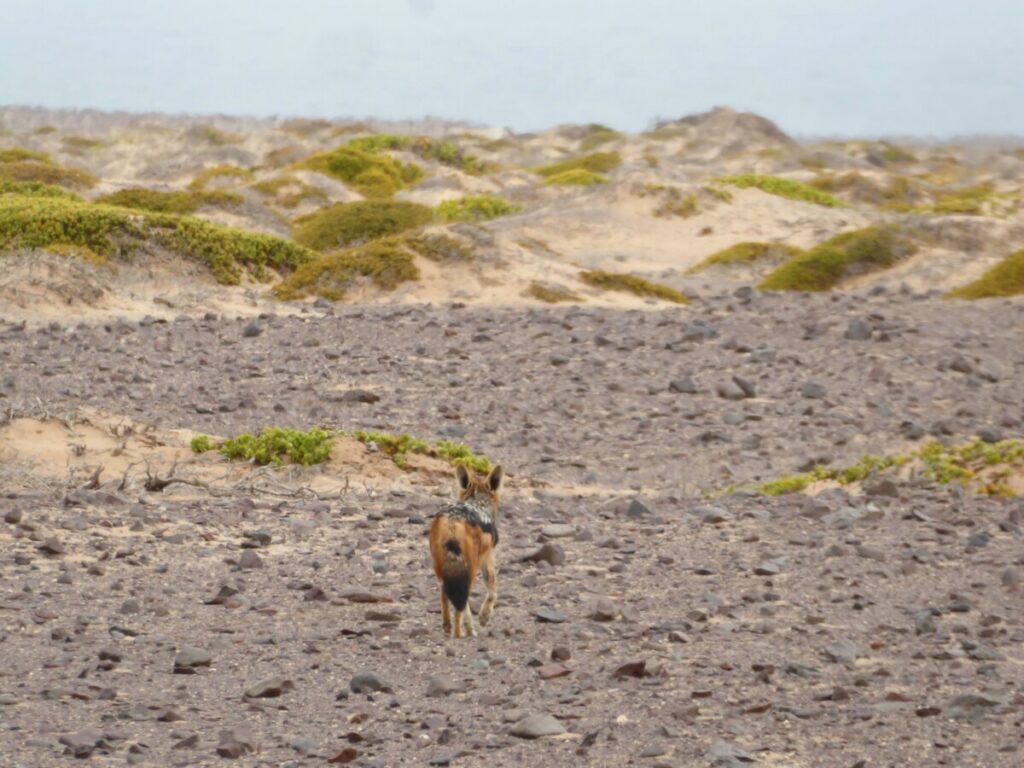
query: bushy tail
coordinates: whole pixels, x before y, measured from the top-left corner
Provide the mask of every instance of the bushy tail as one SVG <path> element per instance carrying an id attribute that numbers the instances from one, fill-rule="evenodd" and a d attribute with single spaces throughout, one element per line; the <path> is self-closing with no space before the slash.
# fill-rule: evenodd
<path id="1" fill-rule="evenodd" d="M 463 558 L 459 543 L 454 539 L 449 539 L 444 546 L 444 559 L 441 570 L 443 590 L 445 595 L 456 611 L 464 611 L 468 602 L 469 592 L 469 571 Z"/>

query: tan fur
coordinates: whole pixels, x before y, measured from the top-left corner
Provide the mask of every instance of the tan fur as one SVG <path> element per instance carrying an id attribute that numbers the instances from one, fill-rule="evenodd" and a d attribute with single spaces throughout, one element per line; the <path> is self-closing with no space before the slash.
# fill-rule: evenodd
<path id="1" fill-rule="evenodd" d="M 455 611 L 454 628 L 451 623 L 451 609 L 442 584 L 446 578 L 463 577 L 468 581 L 468 592 L 472 591 L 477 572 L 483 566 L 488 593 L 479 616 L 481 626 L 486 625 L 491 616 L 497 599 L 494 542 L 491 534 L 468 522 L 440 514 L 432 522 L 429 538 L 434 572 L 441 587 L 442 626 L 446 633 L 454 629 L 454 637 L 461 638 L 463 622 L 468 636 L 475 635 L 471 610 L 467 601 L 465 611 Z M 497 464 L 486 477 L 476 476 L 460 465 L 456 470 L 456 478 L 459 484 L 459 501 L 473 499 L 487 502 L 494 524 L 498 526 L 498 494 L 503 476 L 502 468 Z M 446 546 L 451 540 L 458 544 L 460 555 L 453 554 Z"/>

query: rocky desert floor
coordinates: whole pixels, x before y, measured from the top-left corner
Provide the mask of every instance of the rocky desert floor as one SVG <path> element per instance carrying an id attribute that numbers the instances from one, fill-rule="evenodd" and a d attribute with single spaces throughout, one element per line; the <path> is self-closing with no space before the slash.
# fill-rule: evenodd
<path id="1" fill-rule="evenodd" d="M 1006 300 L 954 304 L 928 295 L 879 290 L 838 296 L 717 295 L 685 308 L 657 311 L 483 309 L 467 307 L 339 307 L 290 316 L 180 318 L 166 322 L 0 326 L 4 397 L 0 628 L 4 765 L 41 766 L 89 756 L 92 764 L 217 765 L 234 756 L 251 765 L 535 765 L 1018 766 L 1024 728 L 1022 503 L 911 478 L 774 497 L 749 492 L 751 485 L 814 463 L 843 465 L 866 453 L 893 453 L 930 434 L 952 440 L 1019 434 L 1024 414 L 1024 303 Z M 475 639 L 443 637 L 425 535 L 430 518 L 454 491 L 446 468 L 430 464 L 405 472 L 373 454 L 322 469 L 240 470 L 222 457 L 190 457 L 186 442 L 193 431 L 223 435 L 284 423 L 384 427 L 429 438 L 456 437 L 505 465 L 509 481 L 502 505 L 498 610 Z M 146 492 L 145 472 L 196 480 Z"/>
<path id="2" fill-rule="evenodd" d="M 634 137 L 600 126 L 562 126 L 531 135 L 432 121 L 398 124 L 60 112 L 3 106 L 0 124 L 0 765 L 287 766 L 594 766 L 823 768 L 1018 767 L 1024 760 L 1024 457 L 980 470 L 969 483 L 934 475 L 916 458 L 928 446 L 1005 446 L 1024 434 L 1024 298 L 946 299 L 1022 246 L 1021 142 L 795 141 L 764 118 L 723 109 L 659 124 Z M 364 275 L 345 284 L 344 300 L 276 300 L 269 292 L 285 274 L 242 270 L 235 286 L 214 281 L 210 254 L 166 235 L 175 225 L 214 235 L 213 244 L 263 243 L 306 260 L 348 258 L 348 249 L 295 247 L 305 217 L 363 201 L 363 194 L 323 171 L 319 153 L 353 156 L 389 168 L 422 166 L 387 200 L 420 204 L 426 228 L 463 244 L 467 257 L 446 262 L 403 251 L 418 276 L 383 288 Z M 444 636 L 426 536 L 431 517 L 455 495 L 452 465 L 436 455 L 410 455 L 404 467 L 351 429 L 461 442 L 503 466 L 497 612 L 471 639 Z M 755 286 L 786 255 L 846 232 L 893 225 L 913 233 L 916 245 L 890 265 L 857 264 L 824 292 L 762 291 Z M 324 464 L 263 466 L 190 449 L 196 435 L 219 440 L 268 427 L 341 430 Z M 683 304 L 596 287 L 582 278 L 589 269 L 631 274 L 682 292 Z M 615 157 L 588 185 L 549 185 L 537 168 L 600 153 Z M 442 203 L 488 194 L 515 205 L 504 215 L 480 221 L 439 221 Z M 771 244 L 767 259 L 693 270 L 705 257 L 740 243 Z M 188 215 L 127 208 L 103 196 L 142 188 L 145 205 L 205 201 Z M 802 184 L 798 200 L 721 180 L 748 173 Z M 840 483 L 831 475 L 868 457 L 907 457 Z M 821 468 L 807 487 L 772 496 L 763 485 Z M 552 305 L 537 297 L 537 285 L 570 301 Z M 808 188 L 838 195 L 821 205 Z"/>

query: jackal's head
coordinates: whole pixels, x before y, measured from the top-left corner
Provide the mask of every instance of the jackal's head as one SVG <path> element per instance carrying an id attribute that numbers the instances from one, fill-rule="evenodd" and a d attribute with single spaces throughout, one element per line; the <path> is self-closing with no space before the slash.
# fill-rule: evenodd
<path id="1" fill-rule="evenodd" d="M 459 501 L 474 500 L 489 507 L 495 515 L 498 509 L 498 494 L 503 478 L 503 470 L 501 465 L 495 465 L 486 476 L 478 475 L 470 471 L 463 465 L 458 465 L 455 472 L 459 490 Z"/>

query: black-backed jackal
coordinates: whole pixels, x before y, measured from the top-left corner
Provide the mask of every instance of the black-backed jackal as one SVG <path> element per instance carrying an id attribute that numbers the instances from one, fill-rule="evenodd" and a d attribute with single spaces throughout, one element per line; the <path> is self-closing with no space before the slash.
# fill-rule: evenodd
<path id="1" fill-rule="evenodd" d="M 456 476 L 459 486 L 459 499 L 437 515 L 432 523 L 429 536 L 434 572 L 440 584 L 443 628 L 446 634 L 452 632 L 456 638 L 462 637 L 463 621 L 467 636 L 475 635 L 471 610 L 468 603 L 470 593 L 479 569 L 483 567 L 488 593 L 479 614 L 480 626 L 486 625 L 491 616 L 497 599 L 494 549 L 498 542 L 498 492 L 502 483 L 503 469 L 497 464 L 486 477 L 476 476 L 461 465 L 456 468 Z M 449 603 L 454 612 L 454 625 L 452 624 Z"/>

